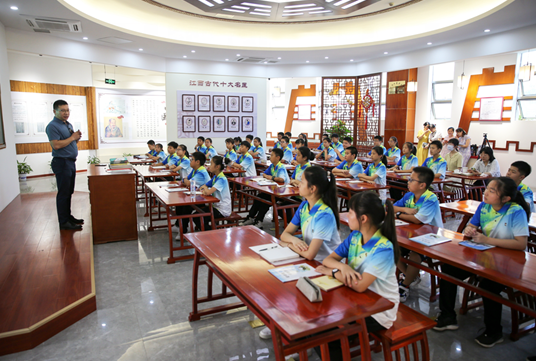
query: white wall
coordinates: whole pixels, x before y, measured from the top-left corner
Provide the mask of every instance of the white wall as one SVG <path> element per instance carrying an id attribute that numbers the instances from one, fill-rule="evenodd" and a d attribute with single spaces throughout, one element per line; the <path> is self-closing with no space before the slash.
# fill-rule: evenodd
<path id="1" fill-rule="evenodd" d="M 0 212 L 20 193 L 16 160 L 15 142 L 14 129 L 12 120 L 11 99 L 9 75 L 8 55 L 7 52 L 5 26 L 0 22 L 0 87 L 1 91 L 2 115 L 4 131 L 6 142 L 6 148 L 0 150 L 0 168 L 2 171 L 2 175 L 0 178 Z"/>

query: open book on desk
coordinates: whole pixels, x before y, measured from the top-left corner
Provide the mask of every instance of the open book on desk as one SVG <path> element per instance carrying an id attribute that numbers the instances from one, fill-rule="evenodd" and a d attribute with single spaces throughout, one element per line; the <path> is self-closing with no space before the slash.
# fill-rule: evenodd
<path id="1" fill-rule="evenodd" d="M 316 272 L 315 268 L 306 263 L 301 263 L 301 264 L 285 266 L 286 267 L 280 267 L 268 270 L 271 274 L 281 281 L 285 283 L 286 282 L 297 280 L 302 277 L 312 277 L 321 275 L 321 273 Z"/>
<path id="2" fill-rule="evenodd" d="M 260 186 L 266 186 L 277 185 L 279 184 L 275 182 L 270 180 L 262 180 L 264 181 L 259 181 L 256 183 Z"/>
<path id="3" fill-rule="evenodd" d="M 408 238 L 412 241 L 422 244 L 426 246 L 432 246 L 451 241 L 451 239 L 432 233 L 428 234 L 410 238 Z"/>
<path id="4" fill-rule="evenodd" d="M 164 169 L 167 167 L 164 165 L 162 166 L 152 166 L 152 169 L 158 169 L 156 170 L 160 169 Z"/>
<path id="5" fill-rule="evenodd" d="M 465 246 L 471 248 L 482 251 L 493 248 L 496 246 L 492 245 L 480 243 L 477 243 L 470 240 L 465 240 L 461 242 L 459 242 L 459 245 Z"/>
<path id="6" fill-rule="evenodd" d="M 276 266 L 280 265 L 299 261 L 303 259 L 302 257 L 287 247 L 283 247 L 275 243 L 268 244 L 262 245 L 257 246 L 249 247 L 252 251 L 258 254 L 267 261 L 272 264 Z"/>
<path id="7" fill-rule="evenodd" d="M 169 187 L 171 188 L 166 188 L 165 190 L 170 193 L 175 192 L 184 192 L 189 190 L 187 188 L 179 187 Z"/>

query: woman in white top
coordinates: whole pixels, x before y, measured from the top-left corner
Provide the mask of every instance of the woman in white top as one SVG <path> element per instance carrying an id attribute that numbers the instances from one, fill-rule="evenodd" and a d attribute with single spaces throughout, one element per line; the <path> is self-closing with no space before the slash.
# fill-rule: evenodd
<path id="1" fill-rule="evenodd" d="M 471 139 L 467 134 L 463 128 L 457 128 L 456 131 L 457 138 L 459 142 L 459 151 L 463 158 L 462 168 L 463 167 L 467 166 L 467 164 L 471 156 Z"/>
<path id="2" fill-rule="evenodd" d="M 443 145 L 443 146 L 442 150 L 440 154 L 444 159 L 445 157 L 449 151 L 448 152 L 447 146 L 450 139 L 453 139 L 457 137 L 454 135 L 455 129 L 454 127 L 449 127 L 447 130 L 447 136 L 444 137 L 442 141 Z"/>
<path id="3" fill-rule="evenodd" d="M 429 136 L 429 145 L 432 141 L 439 140 L 437 141 L 442 141 L 443 137 L 440 131 L 438 131 L 435 124 L 431 124 L 430 127 L 431 132 Z"/>
<path id="4" fill-rule="evenodd" d="M 488 147 L 481 148 L 480 158 L 469 171 L 477 175 L 484 175 L 494 177 L 501 177 L 499 161 L 494 157 L 492 148 Z"/>

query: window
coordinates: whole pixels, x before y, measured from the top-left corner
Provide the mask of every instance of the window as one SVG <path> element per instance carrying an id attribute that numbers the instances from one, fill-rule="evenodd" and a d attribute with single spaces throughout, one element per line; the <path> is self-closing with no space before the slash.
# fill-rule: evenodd
<path id="1" fill-rule="evenodd" d="M 454 62 L 432 66 L 432 77 L 431 115 L 431 119 L 438 120 L 450 120 L 451 116 L 454 73 Z"/>
<path id="2" fill-rule="evenodd" d="M 529 81 L 519 81 L 518 97 L 517 102 L 518 120 L 536 120 L 536 75 L 534 70 L 536 67 L 536 50 L 531 52 L 526 52 L 521 54 L 521 66 L 528 64 L 532 64 L 532 73 Z M 518 73 L 520 69 L 518 66 Z"/>

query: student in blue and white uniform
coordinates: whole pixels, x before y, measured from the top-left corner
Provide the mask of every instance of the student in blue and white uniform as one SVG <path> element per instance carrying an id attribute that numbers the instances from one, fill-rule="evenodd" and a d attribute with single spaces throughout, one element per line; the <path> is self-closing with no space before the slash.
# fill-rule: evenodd
<path id="1" fill-rule="evenodd" d="M 153 159 L 158 163 L 161 163 L 166 157 L 166 155 L 164 151 L 163 150 L 163 146 L 161 143 L 157 143 L 155 146 L 155 154 Z"/>
<path id="2" fill-rule="evenodd" d="M 235 148 L 235 150 L 238 154 L 239 152 L 239 150 L 242 143 L 242 141 L 241 137 L 238 136 L 234 138 Z"/>
<path id="3" fill-rule="evenodd" d="M 231 161 L 235 161 L 237 160 L 237 156 L 236 152 L 234 148 L 234 142 L 233 138 L 227 138 L 225 141 L 227 151 L 226 152 L 224 157 L 225 159 L 229 159 Z"/>
<path id="4" fill-rule="evenodd" d="M 350 177 L 357 178 L 358 174 L 364 173 L 363 167 L 361 163 L 357 159 L 357 149 L 351 145 L 350 147 L 346 148 L 345 151 L 344 161 L 340 164 L 333 170 L 333 174 L 337 176 L 344 177 Z"/>
<path id="5" fill-rule="evenodd" d="M 386 156 L 388 161 L 391 161 L 397 163 L 401 157 L 401 152 L 399 148 L 398 147 L 398 141 L 396 137 L 392 136 L 393 137 L 390 137 L 388 142 L 390 146 L 390 147 L 387 151 Z"/>
<path id="6" fill-rule="evenodd" d="M 273 149 L 277 149 L 277 148 L 281 149 L 282 148 L 280 143 L 282 138 L 285 136 L 284 132 L 278 132 L 277 137 L 278 140 L 277 141 L 274 145 Z"/>
<path id="7" fill-rule="evenodd" d="M 442 216 L 439 205 L 439 201 L 437 197 L 429 188 L 434 178 L 434 174 L 432 170 L 426 167 L 415 167 L 408 180 L 408 192 L 404 194 L 403 198 L 394 203 L 394 209 L 396 213 L 396 218 L 410 223 L 419 224 L 427 224 L 442 228 L 443 226 Z M 420 281 L 418 268 L 399 261 L 397 266 L 406 277 L 399 283 L 400 301 L 405 302 L 410 292 L 410 285 L 415 285 Z M 421 263 L 424 258 L 422 255 L 402 248 L 402 255 L 417 263 Z"/>
<path id="8" fill-rule="evenodd" d="M 330 141 L 327 137 L 323 141 L 324 148 L 323 152 L 318 155 L 317 154 L 317 158 L 321 158 L 323 155 L 324 160 L 329 162 L 333 162 L 337 159 L 337 155 L 332 146 L 331 145 Z"/>
<path id="9" fill-rule="evenodd" d="M 183 183 L 188 189 L 192 180 L 195 180 L 196 188 L 198 188 L 206 183 L 211 179 L 204 165 L 206 161 L 206 157 L 203 153 L 195 151 L 192 155 L 192 159 L 190 165 L 192 170 L 186 179 L 183 179 Z M 176 206 L 176 215 L 180 215 L 191 214 L 194 209 L 190 206 Z M 183 232 L 186 232 L 187 228 L 188 228 L 189 220 L 186 218 L 182 220 L 183 228 Z M 172 228 L 172 232 L 179 232 L 179 220 L 175 220 L 175 224 Z M 180 240 L 180 233 L 176 239 L 176 240 Z"/>
<path id="10" fill-rule="evenodd" d="M 387 152 L 387 151 L 383 144 L 383 137 L 378 135 L 379 136 L 375 136 L 373 140 L 374 144 L 374 146 L 373 148 L 378 146 L 382 148 L 383 150 L 383 154 L 386 154 Z M 370 157 L 371 155 L 372 149 L 367 155 Z"/>
<path id="11" fill-rule="evenodd" d="M 300 184 L 299 193 L 304 199 L 281 236 L 280 245 L 288 247 L 303 257 L 309 260 L 315 260 L 320 262 L 337 248 L 341 242 L 338 230 L 339 226 L 339 219 L 336 184 L 336 180 L 333 174 L 328 175 L 326 171 L 320 167 L 313 166 L 305 168 Z M 260 333 L 260 338 L 267 339 L 271 338 L 270 329 L 266 327 Z M 299 229 L 303 233 L 301 238 L 293 236 Z"/>
<path id="12" fill-rule="evenodd" d="M 535 212 L 533 191 L 529 187 L 522 183 L 525 178 L 531 174 L 531 166 L 527 162 L 521 161 L 513 162 L 507 172 L 506 177 L 513 179 L 516 184 L 518 188 L 517 189 L 523 196 L 530 208 L 531 212 Z"/>
<path id="13" fill-rule="evenodd" d="M 349 204 L 349 226 L 352 232 L 333 253 L 324 259 L 322 266 L 317 267 L 316 271 L 337 279 L 353 290 L 360 293 L 370 290 L 394 303 L 394 307 L 382 312 L 364 318 L 368 332 L 374 332 L 390 328 L 397 317 L 399 301 L 396 273 L 396 264 L 400 256 L 400 252 L 395 228 L 394 211 L 390 201 L 386 202 L 386 210 L 376 194 L 372 192 L 361 192 L 351 197 Z M 340 340 L 328 342 L 330 360 L 343 360 Z M 349 341 L 356 339 L 360 335 L 353 335 L 349 337 Z M 320 356 L 320 348 L 316 347 L 315 351 Z M 347 263 L 341 260 L 347 259 Z"/>
<path id="14" fill-rule="evenodd" d="M 247 136 L 246 134 L 245 140 L 249 142 L 252 145 L 249 151 L 250 155 L 251 153 L 251 149 L 252 151 L 253 147 L 254 136 L 250 134 L 248 134 Z"/>
<path id="15" fill-rule="evenodd" d="M 204 154 L 206 154 L 205 138 L 203 136 L 199 136 L 197 139 L 197 144 L 194 148 L 194 151 L 199 151 L 203 153 Z"/>
<path id="16" fill-rule="evenodd" d="M 251 147 L 250 143 L 246 141 L 243 141 L 240 146 L 239 151 L 240 155 L 238 157 L 236 162 L 229 163 L 232 167 L 246 170 L 245 177 L 252 177 L 257 175 L 256 169 L 253 157 L 249 154 L 249 150 Z"/>
<path id="17" fill-rule="evenodd" d="M 296 156 L 297 158 L 298 150 L 299 148 L 304 146 L 304 140 L 300 138 L 299 137 L 296 141 L 296 147 L 293 151 L 293 159 L 291 162 L 292 165 L 296 165 L 297 163 Z"/>
<path id="18" fill-rule="evenodd" d="M 280 161 L 283 155 L 283 151 L 279 148 L 273 148 L 270 156 L 271 166 L 261 174 L 264 178 L 278 182 L 282 182 L 289 185 L 290 181 L 286 168 Z M 255 200 L 245 220 L 239 223 L 241 225 L 253 225 L 262 229 L 261 225 L 267 212 L 271 205 Z M 259 197 L 267 200 L 271 200 L 271 195 L 264 193 L 259 193 Z"/>
<path id="19" fill-rule="evenodd" d="M 328 141 L 329 142 L 330 142 L 330 138 L 328 134 L 323 134 L 322 137 L 320 144 L 317 148 L 317 150 L 324 150 L 325 147 L 323 142 L 327 137 Z M 320 154 L 322 154 L 321 152 Z"/>
<path id="20" fill-rule="evenodd" d="M 387 160 L 383 152 L 385 149 L 379 146 L 375 146 L 371 151 L 370 157 L 372 161 L 368 166 L 364 173 L 358 174 L 358 178 L 361 180 L 380 185 L 385 186 L 387 182 L 386 177 L 386 168 Z M 384 199 L 387 197 L 387 191 L 384 189 L 379 191 L 381 198 Z"/>
<path id="21" fill-rule="evenodd" d="M 159 163 L 153 164 L 153 166 L 160 166 L 164 165 L 167 169 L 174 170 L 175 167 L 179 160 L 179 156 L 177 153 L 179 145 L 176 142 L 172 141 L 173 142 L 169 142 L 167 148 L 169 155 Z"/>
<path id="22" fill-rule="evenodd" d="M 155 144 L 154 140 L 149 140 L 147 143 L 149 150 L 149 152 L 144 155 L 148 156 L 150 158 L 154 157 L 156 154 L 155 148 Z"/>
<path id="23" fill-rule="evenodd" d="M 403 146 L 402 151 L 403 155 L 402 155 L 393 169 L 397 173 L 411 173 L 413 168 L 419 166 L 418 162 L 418 158 L 416 155 L 416 150 L 412 142 L 405 142 Z"/>
<path id="24" fill-rule="evenodd" d="M 228 180 L 223 172 L 225 165 L 222 156 L 214 156 L 212 159 L 209 169 L 214 176 L 204 185 L 199 188 L 203 195 L 211 195 L 220 200 L 218 202 L 213 204 L 213 210 L 214 218 L 216 219 L 230 216 L 232 212 L 232 204 Z M 204 226 L 205 230 L 210 229 L 210 218 L 204 216 Z M 209 209 L 208 205 L 201 208 L 203 212 L 207 212 Z M 200 218 L 195 218 L 197 227 L 200 227 Z"/>
<path id="25" fill-rule="evenodd" d="M 213 147 L 211 138 L 207 138 L 206 137 L 205 142 L 206 149 L 204 154 L 208 159 L 212 159 L 213 157 L 218 155 L 218 154 L 215 148 Z"/>
<path id="26" fill-rule="evenodd" d="M 289 139 L 288 144 L 288 148 L 292 151 L 294 151 L 295 147 L 294 149 L 291 139 L 292 139 L 292 133 L 290 132 L 285 132 L 285 136 Z"/>
<path id="27" fill-rule="evenodd" d="M 252 156 L 257 157 L 261 160 L 265 160 L 266 158 L 265 151 L 264 151 L 262 142 L 260 137 L 255 137 L 253 141 L 253 146 L 251 147 L 249 152 Z"/>
<path id="28" fill-rule="evenodd" d="M 331 147 L 335 149 L 335 148 L 338 149 L 339 152 L 342 152 L 344 149 L 343 142 L 342 144 L 339 140 L 339 135 L 337 134 L 332 134 L 330 138 L 331 138 Z"/>
<path id="29" fill-rule="evenodd" d="M 177 151 L 178 159 L 179 157 L 177 164 L 176 162 L 176 166 L 172 169 L 180 174 L 182 179 L 188 178 L 187 177 L 189 173 L 190 175 L 191 169 L 189 155 L 187 148 L 185 145 L 181 144 L 182 145 L 178 145 Z"/>
<path id="30" fill-rule="evenodd" d="M 291 185 L 299 187 L 303 174 L 304 170 L 311 165 L 309 161 L 311 153 L 310 149 L 304 146 L 297 148 L 296 158 L 295 163 L 296 167 L 291 177 L 290 182 Z"/>
<path id="31" fill-rule="evenodd" d="M 436 140 L 430 143 L 429 148 L 429 153 L 430 157 L 426 158 L 422 165 L 431 169 L 434 173 L 436 178 L 444 179 L 446 173 L 447 167 L 447 163 L 445 159 L 440 156 L 440 151 L 441 153 L 442 146 L 441 142 Z"/>
<path id="32" fill-rule="evenodd" d="M 523 252 L 526 248 L 529 234 L 528 221 L 530 214 L 530 210 L 516 184 L 510 177 L 499 177 L 490 181 L 484 193 L 483 201 L 479 206 L 464 231 L 465 235 L 471 237 L 473 242 L 492 245 L 498 247 Z M 485 331 L 474 339 L 480 345 L 488 348 L 503 341 L 503 337 L 501 321 L 502 317 L 502 304 L 483 297 Z M 458 286 L 442 279 L 440 279 L 440 288 L 439 307 L 441 312 L 434 330 L 439 331 L 458 329 L 455 308 Z M 445 263 L 442 267 L 442 272 L 461 280 L 465 279 L 472 275 L 470 272 Z M 499 296 L 504 289 L 504 285 L 482 277 L 479 287 Z"/>
<path id="33" fill-rule="evenodd" d="M 281 148 L 283 152 L 283 156 L 281 160 L 282 162 L 286 164 L 290 164 L 292 162 L 293 158 L 292 150 L 288 147 L 289 139 L 287 136 L 283 136 L 280 142 Z"/>
<path id="34" fill-rule="evenodd" d="M 340 150 L 336 147 L 333 147 L 333 148 L 337 155 L 337 157 L 335 161 L 335 163 L 342 163 L 343 160 L 344 162 L 344 158 L 345 156 L 343 151 L 338 151 Z M 344 137 L 342 142 L 343 146 L 343 150 L 347 149 L 348 147 L 352 146 L 352 138 L 348 137 Z"/>

